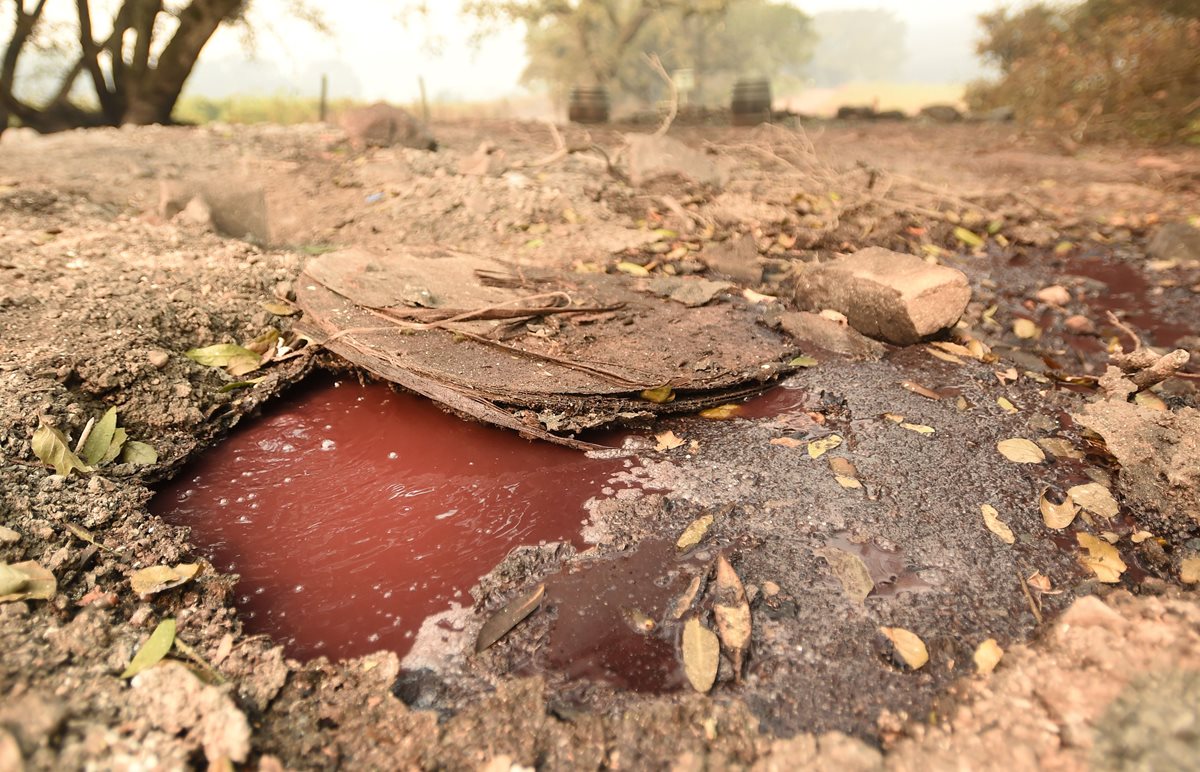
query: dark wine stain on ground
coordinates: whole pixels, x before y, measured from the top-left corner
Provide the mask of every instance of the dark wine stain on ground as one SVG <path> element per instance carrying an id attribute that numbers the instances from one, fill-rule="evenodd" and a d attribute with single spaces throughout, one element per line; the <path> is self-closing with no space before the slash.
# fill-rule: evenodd
<path id="1" fill-rule="evenodd" d="M 239 574 L 237 598 L 241 616 L 251 633 L 267 633 L 285 644 L 290 657 L 351 657 L 387 648 L 404 656 L 422 620 L 456 602 L 471 605 L 467 590 L 517 545 L 566 540 L 579 546 L 586 501 L 599 493 L 623 461 L 592 459 L 577 451 L 520 438 L 514 433 L 460 420 L 419 397 L 392 391 L 387 385 L 325 380 L 293 391 L 188 467 L 156 496 L 151 509 L 169 522 L 187 526 L 217 568 Z"/>

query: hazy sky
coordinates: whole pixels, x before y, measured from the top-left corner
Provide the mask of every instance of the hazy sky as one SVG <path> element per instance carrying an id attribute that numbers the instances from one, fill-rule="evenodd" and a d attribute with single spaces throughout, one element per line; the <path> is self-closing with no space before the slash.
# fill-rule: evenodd
<path id="1" fill-rule="evenodd" d="M 383 0 L 309 0 L 326 12 L 335 32 L 325 37 L 293 19 L 280 17 L 281 0 L 255 0 L 253 8 L 258 19 L 276 19 L 265 30 L 260 26 L 255 57 L 264 66 L 274 65 L 296 84 L 296 90 L 312 91 L 323 62 L 341 62 L 351 74 L 331 74 L 331 95 L 354 89 L 361 98 L 407 102 L 417 97 L 417 76 L 424 77 L 430 98 L 490 99 L 517 91 L 525 60 L 522 29 L 516 25 L 499 26 L 476 48 L 469 39 L 475 23 L 460 16 L 461 0 L 428 1 L 430 16 L 400 20 L 395 9 L 402 4 Z M 970 55 L 978 38 L 975 16 L 1005 3 L 997 0 L 794 0 L 793 4 L 808 12 L 857 8 L 881 8 L 893 11 L 907 22 L 911 61 L 900 80 L 967 80 L 979 74 Z M 237 29 L 224 28 L 211 41 L 200 66 L 213 68 L 247 58 Z M 196 91 L 216 80 L 199 71 L 195 80 Z"/>

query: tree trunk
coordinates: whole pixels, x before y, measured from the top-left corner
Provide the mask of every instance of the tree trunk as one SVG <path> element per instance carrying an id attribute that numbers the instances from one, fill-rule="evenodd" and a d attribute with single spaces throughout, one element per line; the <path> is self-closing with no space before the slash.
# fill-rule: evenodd
<path id="1" fill-rule="evenodd" d="M 171 113 L 186 81 L 192 70 L 203 48 L 222 22 L 240 9 L 246 0 L 194 0 L 179 14 L 179 27 L 159 57 L 156 67 L 145 71 L 140 80 L 130 77 L 127 83 L 127 104 L 122 123 L 141 125 L 169 122 Z"/>

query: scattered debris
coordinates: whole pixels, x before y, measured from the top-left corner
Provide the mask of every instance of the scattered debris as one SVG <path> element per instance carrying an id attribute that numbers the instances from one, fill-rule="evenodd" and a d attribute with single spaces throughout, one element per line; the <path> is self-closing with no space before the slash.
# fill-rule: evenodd
<path id="1" fill-rule="evenodd" d="M 691 685 L 697 692 L 706 693 L 711 690 L 716 678 L 719 664 L 720 646 L 717 635 L 710 630 L 696 617 L 691 617 L 684 625 L 681 641 L 682 657 L 686 677 Z"/>
<path id="2" fill-rule="evenodd" d="M 545 593 L 545 584 L 541 583 L 534 588 L 518 595 L 490 616 L 480 629 L 475 642 L 475 652 L 479 653 L 489 648 L 538 608 Z"/>
<path id="3" fill-rule="evenodd" d="M 989 638 L 980 643 L 973 654 L 973 660 L 978 674 L 987 675 L 993 672 L 1005 653 L 994 638 Z"/>
<path id="4" fill-rule="evenodd" d="M 880 632 L 892 642 L 896 653 L 907 666 L 914 670 L 922 668 L 929 661 L 929 655 L 925 644 L 917 635 L 906 629 L 895 627 L 880 627 Z"/>

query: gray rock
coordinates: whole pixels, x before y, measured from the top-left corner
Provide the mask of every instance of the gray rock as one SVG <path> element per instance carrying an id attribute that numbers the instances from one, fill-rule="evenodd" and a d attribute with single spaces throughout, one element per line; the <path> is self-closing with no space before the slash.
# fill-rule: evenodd
<path id="1" fill-rule="evenodd" d="M 1152 258 L 1162 260 L 1176 260 L 1180 261 L 1195 260 L 1200 260 L 1200 230 L 1186 223 L 1169 223 L 1160 226 L 1147 246 L 1147 254 Z"/>
<path id="2" fill-rule="evenodd" d="M 348 110 L 340 116 L 339 123 L 353 146 L 360 148 L 371 147 L 388 147 L 399 145 L 417 149 L 433 151 L 437 149 L 437 143 L 423 124 L 405 110 L 382 102 L 363 107 Z"/>
<path id="3" fill-rule="evenodd" d="M 707 280 L 702 278 L 686 278 L 674 276 L 665 276 L 651 279 L 647 286 L 650 291 L 661 297 L 665 297 L 689 307 L 698 307 L 707 304 L 720 294 L 733 288 L 732 283 Z"/>
<path id="4" fill-rule="evenodd" d="M 700 256 L 711 272 L 725 276 L 742 285 L 755 286 L 762 282 L 763 268 L 759 261 L 758 248 L 752 235 L 747 234 L 724 242 L 717 242 L 706 245 Z"/>
<path id="5" fill-rule="evenodd" d="M 855 359 L 874 360 L 881 358 L 886 349 L 883 344 L 866 337 L 853 328 L 814 313 L 801 311 L 802 312 L 786 312 L 779 315 L 777 320 L 781 329 L 796 340 L 808 343 L 827 351 Z"/>
<path id="6" fill-rule="evenodd" d="M 676 175 L 683 176 L 698 183 L 721 187 L 727 182 L 727 172 L 710 156 L 694 149 L 675 139 L 666 136 L 632 135 L 627 138 L 629 147 L 629 173 L 631 182 L 636 185 L 643 185 L 660 177 Z"/>
<path id="7" fill-rule="evenodd" d="M 969 302 L 971 293 L 966 276 L 958 270 L 928 263 L 917 257 L 873 246 L 833 261 L 807 267 L 795 279 L 795 301 L 798 309 L 814 311 L 830 309 L 843 313 L 855 329 L 867 336 L 901 345 L 912 344 L 957 322 Z"/>
<path id="8" fill-rule="evenodd" d="M 934 104 L 923 107 L 919 113 L 920 117 L 930 121 L 941 123 L 950 123 L 962 120 L 962 113 L 955 106 L 944 104 Z"/>
<path id="9" fill-rule="evenodd" d="M 247 175 L 239 173 L 234 175 L 196 181 L 165 180 L 161 182 L 158 212 L 163 219 L 181 218 L 187 221 L 210 227 L 223 235 L 263 244 L 275 242 L 265 188 Z"/>

